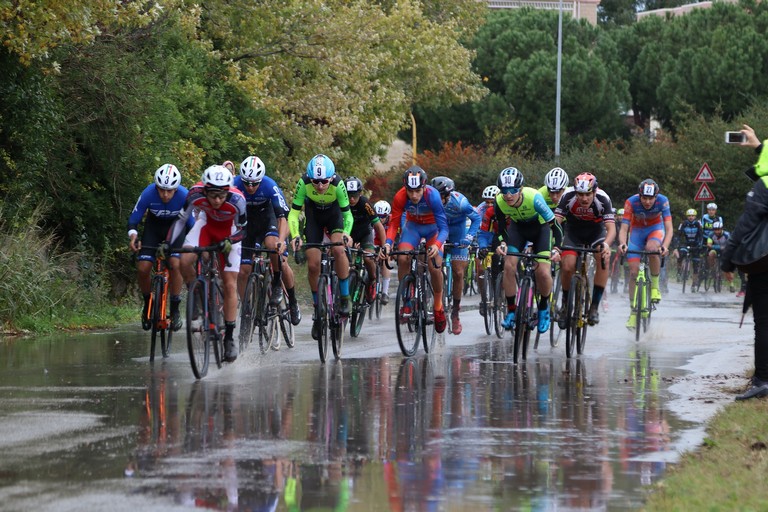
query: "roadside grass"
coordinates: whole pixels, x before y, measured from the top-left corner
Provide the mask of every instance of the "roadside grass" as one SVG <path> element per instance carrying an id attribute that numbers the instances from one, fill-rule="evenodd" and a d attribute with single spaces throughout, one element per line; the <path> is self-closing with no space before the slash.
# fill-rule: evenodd
<path id="1" fill-rule="evenodd" d="M 695 452 L 686 453 L 678 464 L 671 467 L 665 478 L 653 487 L 643 510 L 650 511 L 768 511 L 768 486 L 765 481 L 768 469 L 768 400 L 754 399 L 741 403 L 734 403 L 727 406 L 716 415 L 708 425 L 707 434 L 702 446 Z"/>

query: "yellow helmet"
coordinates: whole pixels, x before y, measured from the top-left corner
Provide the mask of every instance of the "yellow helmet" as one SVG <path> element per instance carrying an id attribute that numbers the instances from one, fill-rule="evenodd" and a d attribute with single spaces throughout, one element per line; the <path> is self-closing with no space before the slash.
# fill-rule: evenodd
<path id="1" fill-rule="evenodd" d="M 686 211 L 686 216 L 696 216 L 697 214 L 696 210 L 692 208 L 691 208 Z"/>

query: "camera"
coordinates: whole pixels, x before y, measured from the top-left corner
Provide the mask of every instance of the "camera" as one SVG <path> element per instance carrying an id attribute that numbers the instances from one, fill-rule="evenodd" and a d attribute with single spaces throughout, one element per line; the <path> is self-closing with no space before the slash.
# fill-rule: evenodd
<path id="1" fill-rule="evenodd" d="M 745 134 L 739 131 L 726 131 L 725 134 L 725 142 L 728 144 L 740 144 L 746 142 L 746 138 Z"/>

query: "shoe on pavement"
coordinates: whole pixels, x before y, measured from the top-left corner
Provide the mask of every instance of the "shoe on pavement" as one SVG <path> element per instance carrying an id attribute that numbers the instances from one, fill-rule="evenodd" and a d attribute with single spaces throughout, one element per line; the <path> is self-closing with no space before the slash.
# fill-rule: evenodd
<path id="1" fill-rule="evenodd" d="M 479 305 L 479 314 L 484 317 L 486 316 L 487 312 L 487 307 L 485 301 L 482 301 L 482 299 Z"/>
<path id="2" fill-rule="evenodd" d="M 366 286 L 366 300 L 368 304 L 372 304 L 375 300 L 376 294 L 376 283 L 373 281 Z"/>
<path id="3" fill-rule="evenodd" d="M 455 335 L 459 335 L 462 331 L 462 325 L 460 321 L 458 310 L 456 313 L 451 315 L 452 333 Z"/>
<path id="4" fill-rule="evenodd" d="M 292 325 L 297 326 L 301 321 L 301 312 L 297 302 L 290 305 L 290 311 L 289 309 L 290 316 L 290 320 Z"/>
<path id="5" fill-rule="evenodd" d="M 445 331 L 447 323 L 445 313 L 446 312 L 442 309 L 434 312 L 434 317 L 435 329 L 437 333 L 442 333 Z"/>
<path id="6" fill-rule="evenodd" d="M 343 317 L 348 317 L 350 313 L 350 300 L 348 296 L 346 297 L 342 297 L 340 301 L 339 309 L 338 314 Z"/>
<path id="7" fill-rule="evenodd" d="M 171 317 L 171 329 L 175 332 L 180 330 L 182 326 L 182 322 L 179 311 L 178 306 L 174 309 L 172 306 Z"/>
<path id="8" fill-rule="evenodd" d="M 234 362 L 238 356 L 238 351 L 237 347 L 233 338 L 228 338 L 230 339 L 225 338 L 224 343 L 225 347 L 225 351 L 224 360 L 230 363 Z"/>
<path id="9" fill-rule="evenodd" d="M 751 381 L 750 387 L 743 393 L 735 397 L 735 400 L 739 401 L 746 400 L 753 398 L 760 398 L 768 396 L 768 382 L 761 380 L 754 376 Z"/>
<path id="10" fill-rule="evenodd" d="M 563 307 L 557 311 L 557 322 L 559 330 L 565 330 L 568 326 L 568 322 L 566 309 L 567 308 Z"/>
<path id="11" fill-rule="evenodd" d="M 653 303 L 657 303 L 661 301 L 661 291 L 657 288 L 651 288 L 651 300 Z"/>
<path id="12" fill-rule="evenodd" d="M 148 304 L 147 302 L 142 310 L 141 319 L 142 326 L 143 330 L 147 331 L 151 329 L 152 325 L 151 320 L 148 316 Z"/>
<path id="13" fill-rule="evenodd" d="M 275 284 L 273 284 L 269 303 L 273 306 L 278 305 L 282 299 L 282 286 L 279 282 Z"/>
<path id="14" fill-rule="evenodd" d="M 514 327 L 515 317 L 515 312 L 513 311 L 508 311 L 503 321 L 502 322 L 502 326 L 506 329 L 510 329 L 510 330 Z"/>
<path id="15" fill-rule="evenodd" d="M 548 331 L 550 327 L 550 313 L 548 308 L 538 310 L 538 333 L 544 333 Z"/>
<path id="16" fill-rule="evenodd" d="M 316 319 L 313 314 L 312 324 L 311 335 L 314 340 L 318 340 L 319 342 L 321 326 L 321 321 L 318 319 Z"/>
<path id="17" fill-rule="evenodd" d="M 635 313 L 631 313 L 628 320 L 625 324 L 628 329 L 632 330 L 636 328 L 637 324 L 637 316 Z"/>
<path id="18" fill-rule="evenodd" d="M 591 327 L 599 323 L 599 312 L 598 307 L 593 304 L 590 308 L 588 315 L 588 323 Z"/>
<path id="19" fill-rule="evenodd" d="M 389 297 L 387 293 L 382 292 L 381 294 L 380 301 L 382 305 L 387 305 L 389 301 Z"/>

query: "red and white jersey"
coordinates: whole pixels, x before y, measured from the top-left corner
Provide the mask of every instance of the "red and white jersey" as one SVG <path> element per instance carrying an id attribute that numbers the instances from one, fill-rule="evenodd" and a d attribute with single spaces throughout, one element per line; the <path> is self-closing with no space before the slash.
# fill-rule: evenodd
<path id="1" fill-rule="evenodd" d="M 588 207 L 583 207 L 579 204 L 577 193 L 574 189 L 570 189 L 565 192 L 561 198 L 555 210 L 556 217 L 566 219 L 566 225 L 572 228 L 581 225 L 589 225 L 593 226 L 602 223 L 615 223 L 611 200 L 603 190 L 598 188 L 595 193 L 592 203 Z"/>
<path id="2" fill-rule="evenodd" d="M 229 237 L 233 243 L 239 242 L 245 235 L 243 228 L 247 222 L 246 201 L 244 195 L 235 187 L 230 187 L 226 201 L 217 209 L 213 208 L 205 195 L 203 182 L 197 182 L 189 191 L 183 212 L 172 228 L 170 240 L 175 240 L 182 232 L 186 220 L 195 210 L 204 213 L 206 221 L 206 229 L 217 242 Z"/>

